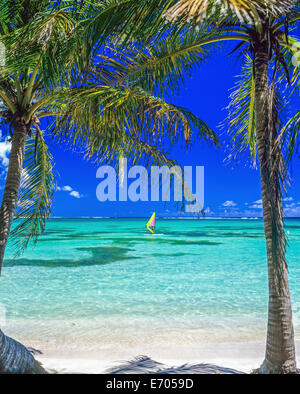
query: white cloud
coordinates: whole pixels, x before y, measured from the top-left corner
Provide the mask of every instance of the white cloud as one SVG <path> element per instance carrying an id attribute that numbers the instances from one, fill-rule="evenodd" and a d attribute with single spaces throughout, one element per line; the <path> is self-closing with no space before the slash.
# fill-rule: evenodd
<path id="1" fill-rule="evenodd" d="M 291 207 L 286 207 L 284 208 L 284 212 L 285 216 L 290 217 L 300 217 L 300 206 L 295 206 Z"/>
<path id="2" fill-rule="evenodd" d="M 258 200 L 253 202 L 249 204 L 247 203 L 245 203 L 245 205 L 252 209 L 262 209 L 262 200 L 260 199 Z M 289 202 L 293 201 L 293 197 L 287 197 L 282 199 L 283 202 Z M 294 206 L 295 204 L 296 203 L 292 203 L 290 204 L 286 204 L 285 207 L 289 207 L 290 208 Z"/>
<path id="3" fill-rule="evenodd" d="M 254 209 L 262 209 L 262 199 L 255 201 L 249 206 L 249 208 Z M 282 199 L 283 202 L 289 202 L 293 201 L 293 198 L 291 197 L 287 197 Z M 294 203 L 290 203 L 292 204 L 285 204 L 286 209 L 287 208 L 291 208 L 297 204 Z M 248 205 L 247 203 L 246 205 Z"/>
<path id="4" fill-rule="evenodd" d="M 68 185 L 64 186 L 63 186 L 62 190 L 65 191 L 69 191 L 70 192 L 74 189 L 70 186 Z"/>
<path id="5" fill-rule="evenodd" d="M 9 162 L 9 155 L 11 147 L 11 143 L 10 143 L 6 141 L 2 141 L 1 143 L 0 141 L 0 164 L 5 167 L 7 167 Z"/>
<path id="6" fill-rule="evenodd" d="M 253 204 L 262 204 L 262 199 L 259 200 L 255 201 L 254 200 Z"/>
<path id="7" fill-rule="evenodd" d="M 78 199 L 82 198 L 81 197 L 81 196 L 78 191 L 74 191 L 74 190 L 70 192 L 69 195 Z"/>
<path id="8" fill-rule="evenodd" d="M 83 197 L 83 195 L 81 195 L 78 191 L 74 190 L 71 186 L 67 185 L 61 187 L 59 186 L 57 186 L 57 191 L 61 191 L 68 192 L 69 195 L 75 198 L 79 199 Z"/>
<path id="9" fill-rule="evenodd" d="M 262 209 L 262 199 L 258 199 L 260 200 L 257 200 L 251 203 L 247 204 L 244 205 L 250 206 L 248 207 L 251 209 Z"/>
<path id="10" fill-rule="evenodd" d="M 295 202 L 293 197 L 286 197 L 282 199 L 284 210 L 285 216 L 295 217 L 299 217 L 300 215 L 300 204 L 299 202 Z M 257 210 L 262 210 L 262 201 L 261 199 L 250 203 L 245 203 L 245 205 L 249 208 L 255 210 L 251 213 L 255 215 L 262 213 Z M 250 215 L 251 211 L 247 211 L 245 212 L 246 216 Z"/>
<path id="11" fill-rule="evenodd" d="M 222 204 L 224 207 L 234 207 L 238 205 L 233 201 L 228 200 L 226 201 Z"/>
<path id="12" fill-rule="evenodd" d="M 284 207 L 287 208 L 292 208 L 296 206 L 296 204 L 295 203 L 291 203 L 289 204 L 285 204 Z"/>
<path id="13" fill-rule="evenodd" d="M 254 204 L 249 207 L 249 208 L 254 209 L 262 209 L 262 204 L 260 203 L 256 204 Z"/>

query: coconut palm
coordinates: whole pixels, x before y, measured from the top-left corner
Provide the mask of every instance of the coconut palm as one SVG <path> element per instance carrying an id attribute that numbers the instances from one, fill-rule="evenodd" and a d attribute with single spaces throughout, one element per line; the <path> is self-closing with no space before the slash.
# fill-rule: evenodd
<path id="1" fill-rule="evenodd" d="M 53 159 L 44 137 L 54 138 L 57 143 L 65 143 L 73 149 L 85 150 L 87 157 L 98 163 L 103 160 L 116 162 L 119 157 L 133 157 L 134 162 L 145 160 L 160 165 L 173 163 L 162 150 L 163 143 L 167 138 L 172 144 L 181 140 L 189 141 L 194 127 L 198 129 L 204 139 L 217 142 L 217 137 L 207 125 L 189 111 L 166 102 L 163 93 L 170 84 L 167 78 L 174 73 L 178 64 L 185 64 L 185 58 L 181 50 L 194 41 L 207 40 L 206 34 L 201 32 L 184 39 L 164 40 L 157 35 L 155 42 L 148 40 L 146 45 L 141 47 L 141 39 L 136 40 L 137 32 L 135 27 L 132 31 L 120 24 L 120 17 L 116 18 L 116 10 L 123 11 L 123 2 L 112 0 L 101 2 L 98 9 L 87 2 L 38 0 L 0 1 L 0 39 L 5 48 L 5 64 L 0 67 L 0 114 L 3 130 L 12 144 L 0 213 L 0 268 L 2 264 L 9 234 L 18 252 L 22 252 L 30 242 L 36 242 L 51 212 L 52 197 L 55 190 Z M 43 370 L 23 345 L 5 336 L 0 330 L 0 372 L 39 373 Z M 191 66 L 205 58 L 207 51 L 198 47 L 191 54 Z M 142 12 L 138 24 L 146 30 L 147 23 L 156 20 L 152 9 L 153 18 L 145 18 Z M 182 79 L 182 72 L 177 73 L 174 89 Z M 14 216 L 20 220 L 12 232 L 11 227 Z M 48 119 L 48 126 L 43 130 L 44 121 Z M 155 75 L 160 75 L 159 84 L 155 80 Z M 176 67 L 169 59 L 173 57 L 176 61 Z M 118 37 L 122 47 L 118 48 Z"/>
<path id="2" fill-rule="evenodd" d="M 287 166 L 295 149 L 299 127 L 299 112 L 293 115 L 284 126 L 281 122 L 282 112 L 284 104 L 277 88 L 289 84 L 284 96 L 286 101 L 299 85 L 299 62 L 295 61 L 300 42 L 289 32 L 300 19 L 299 1 L 261 1 L 225 0 L 221 1 L 181 0 L 166 11 L 167 18 L 175 24 L 205 26 L 209 32 L 215 31 L 218 41 L 239 40 L 236 50 L 240 50 L 245 59 L 245 66 L 243 70 L 242 77 L 232 98 L 229 120 L 233 150 L 230 157 L 237 158 L 249 148 L 254 161 L 257 155 L 260 170 L 263 213 L 267 253 L 269 286 L 269 305 L 267 339 L 265 359 L 259 371 L 263 373 L 297 373 L 290 295 L 286 259 L 286 240 L 283 223 L 282 192 L 287 174 Z"/>

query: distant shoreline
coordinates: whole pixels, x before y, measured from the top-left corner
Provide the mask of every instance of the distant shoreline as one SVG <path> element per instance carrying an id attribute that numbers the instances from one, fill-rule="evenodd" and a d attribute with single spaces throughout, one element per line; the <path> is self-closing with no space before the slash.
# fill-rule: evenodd
<path id="1" fill-rule="evenodd" d="M 256 220 L 261 221 L 264 219 L 261 217 L 168 217 L 158 216 L 156 217 L 160 220 Z M 100 220 L 107 219 L 126 220 L 141 219 L 146 220 L 150 217 L 146 216 L 132 217 L 96 217 L 90 216 L 92 217 L 86 216 L 70 217 L 66 217 L 54 216 L 48 219 L 49 220 L 63 219 L 66 220 L 91 219 Z M 300 217 L 287 217 L 283 219 L 286 220 L 300 220 Z"/>

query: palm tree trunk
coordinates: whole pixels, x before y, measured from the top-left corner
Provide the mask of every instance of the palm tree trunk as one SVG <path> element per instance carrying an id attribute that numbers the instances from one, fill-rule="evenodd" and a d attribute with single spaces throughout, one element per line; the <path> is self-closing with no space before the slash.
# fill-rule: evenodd
<path id="1" fill-rule="evenodd" d="M 285 255 L 286 249 L 286 240 L 284 231 L 281 198 L 281 190 L 278 169 L 274 164 L 274 154 L 272 148 L 273 137 L 269 127 L 269 117 L 270 117 L 268 101 L 269 91 L 268 71 L 269 57 L 266 43 L 262 43 L 256 49 L 254 54 L 256 117 L 256 125 L 258 156 L 260 168 L 264 224 L 267 252 L 269 291 L 268 322 L 266 350 L 265 359 L 259 370 L 260 373 L 274 373 L 278 374 L 297 373 L 295 354 L 294 334 L 293 329 L 291 304 L 286 261 Z"/>
<path id="2" fill-rule="evenodd" d="M 12 140 L 12 144 L 6 181 L 0 213 L 0 274 L 3 261 L 4 255 L 17 202 L 21 181 L 27 131 L 25 123 L 21 119 L 15 126 Z M 13 339 L 4 335 L 0 329 L 0 373 L 46 373 L 39 363 L 34 358 L 27 348 Z"/>
<path id="3" fill-rule="evenodd" d="M 2 203 L 0 210 L 0 275 L 1 272 L 5 251 L 17 203 L 20 186 L 21 181 L 25 147 L 27 132 L 25 123 L 20 120 L 15 127 L 12 139 L 12 143 L 9 161 L 9 165 L 6 180 Z"/>
<path id="4" fill-rule="evenodd" d="M 27 348 L 20 343 L 9 337 L 4 335 L 0 329 L 0 374 L 43 374 L 47 373 L 43 368 L 39 362 L 35 360 L 31 353 L 29 352 Z"/>

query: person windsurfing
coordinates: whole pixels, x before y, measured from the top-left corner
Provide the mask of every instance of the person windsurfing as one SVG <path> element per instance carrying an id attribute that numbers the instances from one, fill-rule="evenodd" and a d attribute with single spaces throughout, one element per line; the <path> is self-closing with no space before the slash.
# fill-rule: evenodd
<path id="1" fill-rule="evenodd" d="M 146 225 L 147 228 L 153 235 L 155 231 L 155 225 L 156 213 L 154 212 L 149 220 Z"/>

